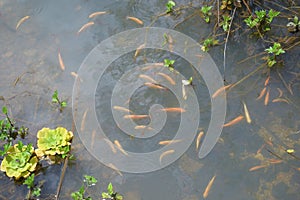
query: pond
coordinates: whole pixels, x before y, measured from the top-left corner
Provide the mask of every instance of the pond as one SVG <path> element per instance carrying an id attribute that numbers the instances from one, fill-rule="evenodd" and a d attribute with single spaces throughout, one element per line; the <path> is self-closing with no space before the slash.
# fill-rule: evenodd
<path id="1" fill-rule="evenodd" d="M 126 200 L 181 199 L 188 200 L 205 199 L 300 199 L 300 115 L 300 92 L 299 32 L 291 33 L 284 29 L 289 17 L 299 13 L 299 6 L 280 1 L 255 1 L 255 9 L 270 8 L 282 12 L 274 22 L 276 28 L 263 40 L 258 36 L 253 35 L 245 24 L 242 30 L 243 18 L 235 17 L 232 26 L 237 29 L 226 39 L 226 33 L 219 27 L 217 33 L 213 23 L 206 23 L 199 9 L 204 5 L 217 6 L 218 1 L 176 1 L 175 13 L 165 14 L 167 1 L 118 0 L 106 1 L 80 0 L 50 1 L 27 0 L 1 0 L 0 5 L 0 71 L 0 106 L 7 106 L 9 115 L 19 124 L 29 128 L 29 135 L 21 141 L 36 144 L 36 132 L 44 127 L 54 128 L 61 126 L 73 131 L 72 152 L 76 159 L 65 164 L 49 165 L 36 176 L 36 181 L 43 181 L 40 199 L 54 199 L 63 176 L 58 199 L 72 199 L 71 194 L 82 186 L 84 174 L 94 176 L 99 182 L 86 191 L 86 195 L 98 200 L 111 182 L 117 192 Z M 199 156 L 199 149 L 206 141 L 211 119 L 218 121 L 211 109 L 215 106 L 212 96 L 219 87 L 219 78 L 224 85 L 231 85 L 225 95 L 221 92 L 218 97 L 226 100 L 226 105 L 215 112 L 225 116 L 225 123 L 232 122 L 222 129 L 221 135 L 211 142 L 211 150 L 203 157 Z M 0 177 L 0 199 L 24 199 L 28 191 L 26 186 L 18 184 L 1 172 Z M 267 67 L 261 55 L 270 46 L 267 41 L 274 41 L 279 40 L 286 51 L 275 66 Z M 197 45 L 213 35 L 218 35 L 219 45 L 210 48 L 208 52 L 197 53 Z M 55 90 L 68 103 L 61 113 L 51 102 L 52 95 Z M 108 144 L 103 141 L 103 134 L 107 137 L 105 141 L 119 142 L 126 151 L 133 153 L 128 156 L 119 146 L 118 153 L 112 153 Z M 160 165 L 145 157 L 130 159 L 135 155 L 145 155 L 158 149 Z M 196 67 L 190 59 L 191 55 L 196 59 L 208 58 Z M 173 139 L 174 143 L 167 147 L 160 142 Z M 187 80 L 193 78 L 192 85 L 182 85 L 182 80 Z M 163 66 L 166 59 L 175 62 L 167 67 Z M 242 15 L 241 11 L 231 9 L 229 13 L 237 12 L 236 16 Z M 214 68 L 220 73 L 207 77 L 205 73 L 215 73 Z M 118 167 L 109 167 L 112 158 Z M 202 140 L 197 140 L 199 132 L 203 132 Z M 183 135 L 177 139 L 178 129 Z M 223 20 L 214 18 L 211 14 L 211 21 Z M 172 154 L 176 155 L 173 160 L 168 159 Z M 224 64 L 224 44 L 226 55 Z M 221 112 L 225 106 L 227 112 Z M 233 119 L 240 122 L 234 124 Z"/>

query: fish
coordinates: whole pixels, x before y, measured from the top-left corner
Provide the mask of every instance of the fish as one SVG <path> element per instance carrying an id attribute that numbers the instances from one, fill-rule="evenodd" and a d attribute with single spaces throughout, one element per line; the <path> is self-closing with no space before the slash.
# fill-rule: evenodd
<path id="1" fill-rule="evenodd" d="M 83 115 L 81 123 L 81 127 L 80 130 L 83 131 L 85 127 L 85 122 L 88 110 L 89 109 L 86 109 Z"/>
<path id="2" fill-rule="evenodd" d="M 16 30 L 18 30 L 18 29 L 22 23 L 23 23 L 31 17 L 29 16 L 25 16 L 19 20 L 16 26 Z"/>
<path id="3" fill-rule="evenodd" d="M 137 48 L 134 55 L 134 58 L 135 60 L 141 50 L 142 49 L 145 47 L 145 44 L 143 44 L 138 47 Z"/>
<path id="4" fill-rule="evenodd" d="M 95 140 L 96 132 L 94 129 L 92 132 L 91 146 L 92 150 L 94 148 L 94 144 Z"/>
<path id="5" fill-rule="evenodd" d="M 113 153 L 117 153 L 116 149 L 112 142 L 106 138 L 103 138 L 103 139 L 110 147 Z"/>
<path id="6" fill-rule="evenodd" d="M 184 100 L 187 100 L 187 96 L 186 92 L 185 85 L 182 85 L 182 95 Z"/>
<path id="7" fill-rule="evenodd" d="M 177 143 L 183 141 L 181 140 L 163 140 L 165 141 L 161 141 L 160 140 L 159 145 L 167 145 Z"/>
<path id="8" fill-rule="evenodd" d="M 270 77 L 269 75 L 265 81 L 264 86 L 267 86 L 269 82 L 270 78 Z"/>
<path id="9" fill-rule="evenodd" d="M 143 25 L 143 21 L 135 17 L 128 16 L 125 18 L 133 21 L 137 23 L 138 24 Z"/>
<path id="10" fill-rule="evenodd" d="M 163 157 L 165 157 L 167 155 L 171 154 L 175 152 L 175 150 L 171 149 L 173 150 L 168 150 L 162 153 L 159 158 L 161 164 Z"/>
<path id="11" fill-rule="evenodd" d="M 172 85 L 176 85 L 175 81 L 168 75 L 164 73 L 160 72 L 157 73 L 157 74 L 163 77 Z"/>
<path id="12" fill-rule="evenodd" d="M 154 63 L 151 65 L 146 66 L 142 68 L 141 69 L 141 70 L 146 71 L 152 68 L 161 67 L 165 66 L 164 65 L 164 63 Z"/>
<path id="13" fill-rule="evenodd" d="M 244 119 L 244 116 L 243 115 L 239 115 L 239 116 L 227 123 L 222 126 L 225 127 L 231 126 L 238 123 L 239 122 Z"/>
<path id="14" fill-rule="evenodd" d="M 91 22 L 89 22 L 85 24 L 78 30 L 77 35 L 78 35 L 87 28 L 95 24 L 94 23 L 92 20 Z"/>
<path id="15" fill-rule="evenodd" d="M 250 124 L 252 120 L 251 119 L 249 112 L 245 103 L 246 102 L 243 102 L 244 112 L 247 123 L 249 123 Z"/>
<path id="16" fill-rule="evenodd" d="M 63 61 L 62 58 L 60 51 L 58 51 L 58 58 L 60 67 L 62 70 L 63 72 L 65 70 L 65 66 Z"/>
<path id="17" fill-rule="evenodd" d="M 124 119 L 144 119 L 149 117 L 149 115 L 126 115 L 125 114 Z"/>
<path id="18" fill-rule="evenodd" d="M 134 127 L 135 130 L 139 130 L 144 129 L 153 130 L 153 128 L 143 125 L 138 125 Z"/>
<path id="19" fill-rule="evenodd" d="M 212 98 L 214 98 L 221 94 L 223 92 L 225 92 L 225 90 L 230 88 L 232 85 L 233 84 L 228 84 L 230 85 L 224 86 L 222 87 L 217 90 L 216 91 L 212 96 Z"/>
<path id="20" fill-rule="evenodd" d="M 265 96 L 264 105 L 267 106 L 269 102 L 269 97 L 270 89 L 268 89 L 266 95 Z"/>
<path id="21" fill-rule="evenodd" d="M 249 170 L 250 172 L 263 168 L 267 167 L 269 165 L 259 165 L 257 166 L 251 167 Z"/>
<path id="22" fill-rule="evenodd" d="M 201 139 L 203 137 L 204 133 L 205 132 L 201 131 L 200 132 L 197 137 L 196 142 L 196 150 L 198 150 Z"/>
<path id="23" fill-rule="evenodd" d="M 275 159 L 269 159 L 268 162 L 272 164 L 279 164 L 283 162 L 283 160 Z"/>
<path id="24" fill-rule="evenodd" d="M 278 98 L 282 97 L 283 93 L 283 91 L 279 88 L 277 88 L 277 89 L 279 93 Z"/>
<path id="25" fill-rule="evenodd" d="M 263 148 L 264 148 L 266 144 L 265 143 L 263 144 L 262 145 L 257 151 L 256 154 L 262 153 L 261 152 Z"/>
<path id="26" fill-rule="evenodd" d="M 149 82 L 145 82 L 147 83 L 144 83 L 144 85 L 154 89 L 158 89 L 165 90 L 168 89 L 158 84 L 153 83 Z"/>
<path id="27" fill-rule="evenodd" d="M 118 106 L 113 106 L 113 109 L 120 111 L 122 111 L 132 113 L 132 111 L 124 107 Z"/>
<path id="28" fill-rule="evenodd" d="M 206 199 L 207 198 L 213 184 L 216 177 L 216 176 L 215 174 L 209 182 L 203 194 L 203 198 Z"/>
<path id="29" fill-rule="evenodd" d="M 123 148 L 118 140 L 114 140 L 114 143 L 117 147 L 124 155 L 128 156 L 128 154 Z"/>
<path id="30" fill-rule="evenodd" d="M 105 11 L 100 11 L 92 13 L 89 15 L 89 18 L 91 18 L 95 17 L 99 15 L 102 15 L 108 13 Z"/>
<path id="31" fill-rule="evenodd" d="M 284 102 L 289 104 L 288 100 L 287 100 L 283 98 L 276 98 L 272 100 L 273 104 L 275 102 Z"/>
<path id="32" fill-rule="evenodd" d="M 265 86 L 261 91 L 259 95 L 256 99 L 257 100 L 261 99 L 265 94 L 267 90 L 267 89 Z"/>
<path id="33" fill-rule="evenodd" d="M 170 112 L 180 112 L 181 113 L 186 112 L 186 110 L 182 108 L 178 107 L 171 107 L 167 108 L 160 109 L 161 111 Z"/>
<path id="34" fill-rule="evenodd" d="M 111 168 L 117 172 L 120 176 L 124 176 L 123 175 L 119 169 L 114 165 L 111 163 L 110 162 L 107 166 Z"/>
<path id="35" fill-rule="evenodd" d="M 142 74 L 141 75 L 140 73 L 139 78 L 142 78 L 152 83 L 158 84 L 157 83 L 157 81 L 150 77 L 150 76 Z"/>

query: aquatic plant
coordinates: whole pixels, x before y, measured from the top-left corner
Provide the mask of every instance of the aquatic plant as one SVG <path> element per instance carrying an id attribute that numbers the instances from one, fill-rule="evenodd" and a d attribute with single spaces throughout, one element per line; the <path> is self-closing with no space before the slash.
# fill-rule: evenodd
<path id="1" fill-rule="evenodd" d="M 222 18 L 223 16 L 223 21 L 220 23 L 220 27 L 221 25 L 223 29 L 226 33 L 229 29 L 231 19 L 231 17 L 227 15 L 223 15 Z"/>
<path id="2" fill-rule="evenodd" d="M 166 5 L 166 13 L 169 13 L 173 11 L 173 7 L 177 4 L 173 1 L 171 0 L 169 0 Z"/>
<path id="3" fill-rule="evenodd" d="M 56 90 L 55 90 L 52 96 L 52 102 L 53 104 L 57 104 L 59 107 L 60 112 L 62 112 L 65 107 L 67 106 L 67 102 L 59 99 L 58 95 L 58 91 Z"/>
<path id="4" fill-rule="evenodd" d="M 276 56 L 280 56 L 278 55 L 282 54 L 286 52 L 281 48 L 281 44 L 275 42 L 272 46 L 264 50 L 266 51 L 270 54 L 272 54 L 267 57 L 267 64 L 270 68 L 271 67 L 275 64 L 277 63 L 276 58 Z"/>
<path id="5" fill-rule="evenodd" d="M 40 187 L 35 185 L 34 182 L 35 176 L 36 175 L 32 174 L 26 178 L 23 183 L 23 185 L 27 185 L 27 187 L 29 190 L 29 191 L 27 195 L 26 199 L 32 199 L 32 197 L 39 197 L 40 195 L 41 189 Z"/>
<path id="6" fill-rule="evenodd" d="M 209 23 L 210 21 L 210 16 L 212 15 L 211 8 L 212 10 L 212 6 L 206 6 L 206 5 L 202 7 L 201 10 L 201 11 L 203 15 L 203 17 L 206 23 Z"/>
<path id="7" fill-rule="evenodd" d="M 295 18 L 292 18 L 288 19 L 293 21 L 291 21 L 286 25 L 288 29 L 289 32 L 294 33 L 298 32 L 299 31 L 300 23 L 299 18 L 296 16 L 293 17 Z"/>
<path id="8" fill-rule="evenodd" d="M 233 6 L 232 0 L 222 0 L 221 4 L 222 4 L 220 7 L 221 10 L 226 10 L 224 9 L 231 10 L 232 10 L 232 6 Z"/>
<path id="9" fill-rule="evenodd" d="M 215 39 L 211 38 L 208 38 L 204 40 L 203 45 L 202 47 L 201 45 L 201 50 L 207 52 L 209 49 L 209 47 L 214 46 L 220 43 L 219 42 L 219 41 Z"/>
<path id="10" fill-rule="evenodd" d="M 6 155 L 3 160 L 1 164 L 1 171 L 6 172 L 7 177 L 13 177 L 17 180 L 21 178 L 27 178 L 36 168 L 38 161 L 37 157 L 34 154 L 34 149 L 32 145 L 33 144 L 24 145 L 20 140 L 19 143 L 12 146 L 7 150 Z"/>
<path id="11" fill-rule="evenodd" d="M 174 66 L 173 66 L 175 62 L 175 60 L 164 59 L 164 65 L 166 68 L 167 66 L 169 70 L 172 71 L 174 70 Z"/>
<path id="12" fill-rule="evenodd" d="M 15 124 L 14 120 L 9 117 L 8 114 L 7 107 L 3 106 L 5 107 L 2 107 L 2 112 L 6 117 L 5 119 L 1 120 L 0 121 L 0 140 L 5 141 L 9 143 L 17 138 L 18 134 L 21 138 L 24 138 L 28 133 L 28 128 L 24 127 L 25 126 L 19 127 L 18 128 Z"/>
<path id="13" fill-rule="evenodd" d="M 109 183 L 107 187 L 107 191 L 106 192 L 102 192 L 102 198 L 109 200 L 121 200 L 124 198 L 121 195 L 114 191 L 112 183 Z"/>
<path id="14" fill-rule="evenodd" d="M 271 30 L 271 26 L 270 25 L 274 18 L 280 14 L 280 12 L 275 11 L 271 9 L 268 13 L 264 10 L 255 11 L 256 16 L 253 17 L 252 15 L 245 19 L 244 21 L 250 28 L 257 27 L 259 31 L 264 32 L 270 31 Z"/>
<path id="15" fill-rule="evenodd" d="M 85 197 L 85 193 L 87 189 L 88 188 L 95 185 L 97 183 L 97 179 L 95 177 L 87 175 L 84 175 L 84 179 L 83 182 L 84 182 L 78 191 L 76 191 L 72 193 L 71 192 L 71 197 L 75 200 L 92 200 L 92 198 L 90 197 Z"/>
<path id="16" fill-rule="evenodd" d="M 62 127 L 58 127 L 55 129 L 44 128 L 38 131 L 37 136 L 38 140 L 37 143 L 38 149 L 35 150 L 35 152 L 38 157 L 47 156 L 52 156 L 57 155 L 62 156 L 62 159 L 66 157 L 70 150 L 71 141 L 73 137 L 73 133 Z"/>

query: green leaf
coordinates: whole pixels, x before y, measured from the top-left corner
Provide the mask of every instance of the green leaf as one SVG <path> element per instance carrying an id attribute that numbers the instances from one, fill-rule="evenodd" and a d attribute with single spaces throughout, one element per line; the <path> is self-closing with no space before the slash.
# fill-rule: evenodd
<path id="1" fill-rule="evenodd" d="M 109 183 L 107 189 L 107 191 L 111 196 L 114 192 L 112 183 Z"/>
<path id="2" fill-rule="evenodd" d="M 52 102 L 54 103 L 58 103 L 58 92 L 59 91 L 55 90 L 52 96 Z"/>
<path id="3" fill-rule="evenodd" d="M 35 187 L 34 186 L 34 174 L 31 174 L 30 176 L 26 178 L 23 184 L 23 185 L 27 185 L 28 189 Z"/>
<path id="4" fill-rule="evenodd" d="M 111 198 L 111 197 L 108 193 L 104 192 L 102 192 L 102 198 Z"/>
<path id="5" fill-rule="evenodd" d="M 66 101 L 62 101 L 61 103 L 61 107 L 66 107 L 67 106 L 67 102 Z"/>
<path id="6" fill-rule="evenodd" d="M 32 196 L 39 197 L 41 192 L 41 188 L 37 187 L 35 187 L 34 189 L 33 187 Z"/>
<path id="7" fill-rule="evenodd" d="M 123 198 L 120 194 L 116 194 L 116 200 L 123 200 Z"/>
<path id="8" fill-rule="evenodd" d="M 90 186 L 95 185 L 97 183 L 97 179 L 95 177 L 87 175 L 84 175 L 84 182 L 87 182 L 87 185 Z"/>
<path id="9" fill-rule="evenodd" d="M 3 106 L 2 109 L 3 114 L 7 115 L 7 107 Z"/>

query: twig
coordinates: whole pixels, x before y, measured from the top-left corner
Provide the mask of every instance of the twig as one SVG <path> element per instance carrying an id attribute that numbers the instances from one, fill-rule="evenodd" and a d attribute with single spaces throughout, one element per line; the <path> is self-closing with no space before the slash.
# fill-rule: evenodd
<path id="1" fill-rule="evenodd" d="M 59 196 L 62 185 L 64 178 L 65 173 L 67 168 L 69 157 L 69 155 L 68 155 L 65 160 L 64 163 L 62 171 L 60 178 L 59 185 L 58 183 L 57 191 L 55 197 L 56 200 L 60 199 L 59 198 Z"/>
<path id="2" fill-rule="evenodd" d="M 217 16 L 218 16 L 217 20 L 218 26 L 220 26 L 220 22 L 219 24 L 220 20 L 220 2 L 219 1 L 221 0 L 217 0 Z"/>
<path id="3" fill-rule="evenodd" d="M 236 9 L 238 7 L 235 7 L 232 15 L 231 21 L 230 23 L 228 32 L 226 37 L 224 49 L 223 54 L 224 58 L 223 56 L 223 66 L 224 70 L 223 68 L 224 72 L 222 73 L 224 73 L 223 78 L 225 82 L 225 78 L 226 62 L 226 54 L 227 44 L 231 28 L 232 23 L 235 15 Z"/>

